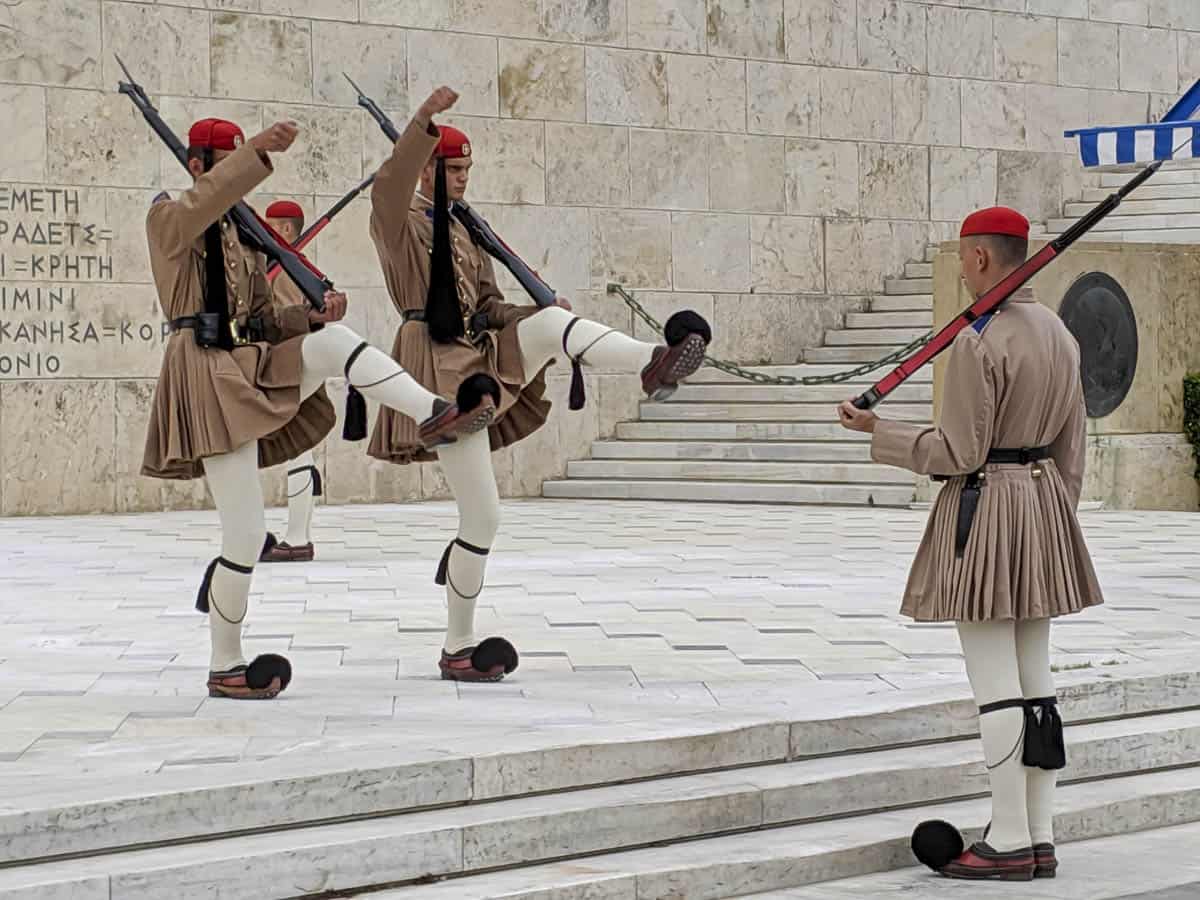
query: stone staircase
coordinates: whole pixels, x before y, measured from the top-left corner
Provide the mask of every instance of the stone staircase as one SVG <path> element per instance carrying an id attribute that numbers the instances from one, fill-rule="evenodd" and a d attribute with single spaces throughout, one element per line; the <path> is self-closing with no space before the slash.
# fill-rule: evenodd
<path id="1" fill-rule="evenodd" d="M 987 776 L 973 732 L 978 719 L 964 686 L 938 686 L 904 695 L 876 695 L 812 719 L 691 725 L 692 730 L 637 740 L 543 747 L 463 757 L 405 758 L 368 768 L 298 775 L 282 769 L 261 780 L 231 778 L 228 785 L 26 809 L 0 808 L 0 900 L 162 900 L 360 896 L 386 900 L 505 898 L 512 900 L 611 898 L 720 900 L 913 866 L 907 840 L 914 824 L 930 817 L 953 820 L 973 839 L 989 817 Z M 1180 672 L 1159 661 L 1062 679 L 1061 691 L 1069 760 L 1056 801 L 1057 838 L 1068 861 L 1073 842 L 1200 821 L 1200 673 Z M 1081 887 L 1086 868 L 1064 871 Z M 1138 859 L 1128 858 L 1128 874 L 1138 876 Z"/>
<path id="2" fill-rule="evenodd" d="M 1148 182 L 1123 201 L 1118 210 L 1099 224 L 1083 240 L 1167 243 L 1200 243 L 1200 168 L 1172 168 L 1160 171 Z M 1102 173 L 1099 188 L 1086 188 L 1081 201 L 1066 204 L 1063 218 L 1050 219 L 1043 228 L 1033 228 L 1033 236 L 1052 236 L 1061 234 L 1077 219 L 1110 194 L 1114 188 L 1125 185 L 1132 173 Z"/>
<path id="3" fill-rule="evenodd" d="M 594 442 L 590 459 L 569 462 L 566 479 L 545 482 L 542 493 L 549 498 L 622 499 L 898 506 L 906 506 L 914 500 L 916 480 L 912 473 L 871 463 L 866 438 L 842 429 L 833 418 L 836 403 L 870 386 L 888 367 L 842 384 L 809 386 L 759 386 L 707 367 L 686 382 L 667 403 L 643 402 L 638 421 L 619 423 L 615 439 Z M 923 261 L 907 263 L 903 277 L 886 280 L 883 294 L 872 298 L 869 311 L 847 314 L 844 328 L 826 332 L 824 346 L 805 351 L 802 365 L 754 367 L 765 374 L 802 376 L 830 374 L 882 357 L 928 332 L 932 322 L 932 261 L 935 248 L 929 247 Z M 911 379 L 887 400 L 889 416 L 926 423 L 932 416 L 932 377 L 928 369 Z"/>

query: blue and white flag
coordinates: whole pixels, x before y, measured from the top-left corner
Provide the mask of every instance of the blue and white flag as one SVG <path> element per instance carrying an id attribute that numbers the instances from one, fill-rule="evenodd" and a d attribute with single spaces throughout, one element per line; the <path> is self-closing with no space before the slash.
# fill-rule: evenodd
<path id="1" fill-rule="evenodd" d="M 1093 127 L 1066 131 L 1064 135 L 1069 138 L 1078 138 L 1081 158 L 1085 167 L 1107 166 L 1175 159 L 1200 158 L 1200 121 L 1193 121 L 1192 117 L 1200 106 L 1200 81 L 1197 81 L 1179 101 L 1155 124 Z"/>

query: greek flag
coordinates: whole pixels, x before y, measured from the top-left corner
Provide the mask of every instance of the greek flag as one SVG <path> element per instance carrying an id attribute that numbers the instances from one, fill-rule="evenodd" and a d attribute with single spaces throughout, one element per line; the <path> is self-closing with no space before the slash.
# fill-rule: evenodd
<path id="1" fill-rule="evenodd" d="M 1178 102 L 1155 124 L 1096 127 L 1070 130 L 1063 133 L 1068 138 L 1078 138 L 1081 158 L 1085 167 L 1107 166 L 1175 159 L 1200 158 L 1200 121 L 1192 121 L 1192 117 L 1200 106 L 1200 80 L 1198 80 Z"/>

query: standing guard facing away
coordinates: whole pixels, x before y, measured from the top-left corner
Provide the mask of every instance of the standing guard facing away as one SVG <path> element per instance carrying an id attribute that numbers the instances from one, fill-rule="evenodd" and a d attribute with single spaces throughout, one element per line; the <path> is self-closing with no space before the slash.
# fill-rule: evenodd
<path id="1" fill-rule="evenodd" d="M 952 858 L 961 845 L 942 855 L 927 843 L 955 830 L 944 823 L 925 823 L 914 836 L 914 848 L 922 860 L 950 878 L 1020 880 L 1054 876 L 1057 868 L 1052 829 L 1053 795 L 1058 770 L 1066 763 L 1049 654 L 1050 619 L 1102 603 L 1102 596 L 1076 515 L 1085 465 L 1086 417 L 1078 345 L 1056 314 L 1036 302 L 1028 286 L 957 334 L 950 349 L 940 420 L 934 428 L 883 419 L 846 401 L 839 408 L 840 422 L 849 429 L 872 434 L 871 458 L 943 481 L 909 577 L 901 612 L 921 622 L 955 621 L 978 710 L 985 761 L 990 777 L 993 817 L 984 839 Z M 974 212 L 961 226 L 959 251 L 963 282 L 978 297 L 1025 262 L 1030 223 L 1014 210 L 998 207 Z"/>
<path id="2" fill-rule="evenodd" d="M 565 299 L 545 308 L 506 303 L 498 287 L 490 258 L 474 243 L 465 227 L 451 214 L 451 205 L 465 196 L 472 159 L 471 145 L 461 130 L 433 125 L 433 117 L 453 107 L 457 93 L 441 86 L 422 104 L 379 171 L 372 189 L 371 231 L 391 297 L 403 318 L 393 346 L 393 357 L 425 387 L 442 396 L 458 395 L 460 405 L 483 394 L 480 378 L 492 383 L 488 400 L 496 409 L 489 429 L 432 450 L 422 445 L 411 420 L 381 409 L 370 444 L 369 455 L 399 464 L 438 459 L 458 505 L 460 529 L 442 556 L 435 580 L 447 589 L 448 629 L 439 665 L 443 679 L 496 682 L 517 667 L 518 655 L 512 644 L 500 636 L 477 641 L 474 628 L 475 606 L 483 586 L 486 560 L 499 525 L 499 497 L 489 452 L 519 441 L 544 424 L 550 405 L 544 398 L 544 369 L 558 356 L 572 362 L 572 409 L 583 405 L 582 362 L 640 374 L 643 388 L 651 397 L 662 398 L 700 367 L 712 333 L 703 318 L 691 311 L 676 312 L 666 324 L 666 346 L 640 342 L 605 326 L 572 315 Z"/>
<path id="3" fill-rule="evenodd" d="M 291 664 L 282 656 L 267 653 L 246 664 L 240 641 L 253 571 L 265 539 L 264 502 L 257 469 L 292 460 L 324 438 L 336 418 L 320 388 L 327 378 L 343 376 L 366 395 L 412 419 L 414 440 L 427 447 L 484 426 L 491 419 L 479 410 L 462 410 L 430 393 L 388 357 L 336 322 L 346 314 L 346 295 L 331 291 L 324 295 L 324 311 L 295 305 L 277 309 L 267 280 L 265 256 L 243 244 L 227 213 L 274 170 L 268 154 L 287 151 L 299 131 L 293 122 L 279 122 L 247 141 L 235 123 L 209 118 L 192 125 L 185 158 L 195 184 L 174 200 L 160 193 L 147 214 L 147 230 L 152 272 L 162 309 L 171 329 L 154 395 L 141 474 L 166 479 L 206 478 L 221 521 L 222 551 L 204 572 L 196 607 L 210 616 L 211 656 L 208 689 L 211 696 L 245 699 L 270 699 L 288 686 Z"/>

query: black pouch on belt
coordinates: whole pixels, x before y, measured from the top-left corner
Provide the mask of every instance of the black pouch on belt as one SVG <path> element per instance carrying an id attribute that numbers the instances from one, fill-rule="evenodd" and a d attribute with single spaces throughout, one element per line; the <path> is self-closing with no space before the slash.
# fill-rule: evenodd
<path id="1" fill-rule="evenodd" d="M 221 345 L 221 323 L 219 314 L 210 312 L 200 312 L 193 317 L 195 321 L 193 327 L 194 337 L 197 345 L 203 348 L 217 347 Z"/>
<path id="2" fill-rule="evenodd" d="M 979 501 L 984 477 L 980 472 L 968 474 L 961 492 L 958 509 L 955 546 L 955 558 L 962 558 L 968 541 L 973 521 Z"/>

